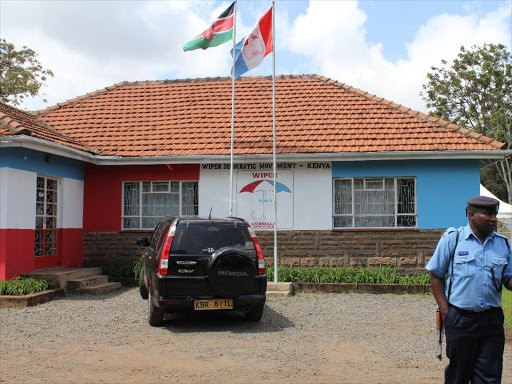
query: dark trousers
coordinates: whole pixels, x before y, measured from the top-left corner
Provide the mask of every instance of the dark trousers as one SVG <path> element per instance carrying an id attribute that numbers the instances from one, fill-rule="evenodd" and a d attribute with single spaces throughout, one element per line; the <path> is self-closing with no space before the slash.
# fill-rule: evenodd
<path id="1" fill-rule="evenodd" d="M 484 384 L 501 383 L 505 338 L 503 325 L 504 321 L 502 308 L 493 308 L 483 312 L 474 312 L 462 310 L 451 305 L 445 320 L 446 352 L 449 359 L 449 364 L 445 369 L 445 384 Z"/>

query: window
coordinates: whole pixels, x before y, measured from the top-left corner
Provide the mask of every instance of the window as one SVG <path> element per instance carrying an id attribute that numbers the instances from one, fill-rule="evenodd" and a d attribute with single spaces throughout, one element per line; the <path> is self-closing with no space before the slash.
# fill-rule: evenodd
<path id="1" fill-rule="evenodd" d="M 198 215 L 198 181 L 146 181 L 144 182 L 123 182 L 123 206 L 122 229 L 153 229 L 165 216 L 191 216 Z"/>
<path id="2" fill-rule="evenodd" d="M 37 176 L 36 203 L 36 220 L 35 243 L 35 256 L 53 256 L 57 254 L 57 211 L 58 181 L 53 179 L 42 176 Z"/>
<path id="3" fill-rule="evenodd" d="M 416 227 L 417 222 L 416 205 L 416 187 L 414 178 L 342 178 L 333 180 L 334 207 L 333 228 L 390 228 Z"/>

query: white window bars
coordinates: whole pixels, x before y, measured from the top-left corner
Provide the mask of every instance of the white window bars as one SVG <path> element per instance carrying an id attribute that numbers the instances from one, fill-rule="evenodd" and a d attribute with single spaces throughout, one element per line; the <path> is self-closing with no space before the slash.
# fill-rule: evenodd
<path id="1" fill-rule="evenodd" d="M 134 182 L 123 182 L 123 204 L 122 229 L 154 229 L 160 220 L 168 216 L 191 216 L 198 215 L 198 181 L 136 181 Z"/>
<path id="2" fill-rule="evenodd" d="M 417 224 L 416 193 L 416 179 L 408 177 L 388 177 L 384 178 L 333 178 L 333 228 L 415 228 Z"/>
<path id="3" fill-rule="evenodd" d="M 37 176 L 36 197 L 35 250 L 34 252 L 35 256 L 55 256 L 57 253 L 57 234 L 58 180 L 42 176 Z"/>

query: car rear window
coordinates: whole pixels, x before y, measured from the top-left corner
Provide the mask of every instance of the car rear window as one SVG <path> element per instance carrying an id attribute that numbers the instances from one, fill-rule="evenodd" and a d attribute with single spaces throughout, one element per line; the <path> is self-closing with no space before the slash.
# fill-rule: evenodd
<path id="1" fill-rule="evenodd" d="M 172 246 L 171 253 L 192 254 L 210 253 L 212 248 L 214 250 L 225 247 L 239 247 L 248 251 L 255 251 L 253 242 L 245 225 L 240 223 L 196 223 L 186 222 L 184 223 L 179 223 L 176 230 Z"/>

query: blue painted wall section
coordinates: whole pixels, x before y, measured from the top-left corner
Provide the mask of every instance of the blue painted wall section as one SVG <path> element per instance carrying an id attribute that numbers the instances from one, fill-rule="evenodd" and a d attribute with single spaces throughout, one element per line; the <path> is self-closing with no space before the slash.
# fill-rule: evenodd
<path id="1" fill-rule="evenodd" d="M 84 165 L 82 161 L 75 160 L 43 152 L 22 148 L 1 148 L 0 157 L 0 167 L 5 167 L 29 171 L 51 176 L 62 177 L 79 180 L 84 180 Z M 47 155 L 55 160 L 51 163 L 46 161 Z"/>
<path id="2" fill-rule="evenodd" d="M 389 161 L 333 162 L 333 177 L 400 177 L 407 176 L 417 178 L 417 193 L 418 229 L 441 229 L 453 226 L 457 227 L 468 223 L 465 214 L 466 201 L 470 198 L 480 194 L 480 175 L 479 160 L 410 160 L 406 161 Z"/>

